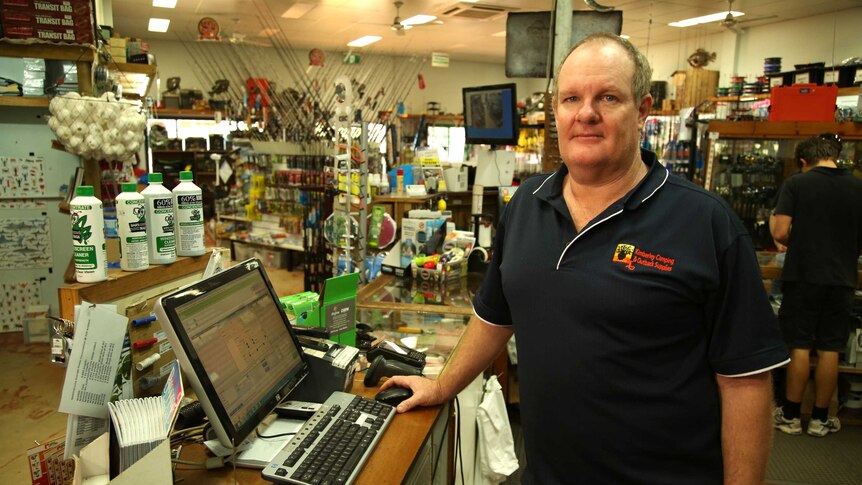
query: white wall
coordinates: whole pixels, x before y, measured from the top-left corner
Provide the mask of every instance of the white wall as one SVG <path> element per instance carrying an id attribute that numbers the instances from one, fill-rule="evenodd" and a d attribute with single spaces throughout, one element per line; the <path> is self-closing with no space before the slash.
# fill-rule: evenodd
<path id="1" fill-rule="evenodd" d="M 730 86 L 730 76 L 743 75 L 752 81 L 763 72 L 763 60 L 767 57 L 781 57 L 783 71 L 792 70 L 794 64 L 822 61 L 831 66 L 850 56 L 862 56 L 862 37 L 858 33 L 858 26 L 862 24 L 862 7 L 838 12 L 748 29 L 738 35 L 728 32 L 707 35 L 699 28 L 680 29 L 679 39 L 669 43 L 650 45 L 645 51 L 654 71 L 653 79 L 668 81 L 674 71 L 690 69 L 686 60 L 698 47 L 717 54 L 717 60 L 706 68 L 720 71 L 719 86 Z M 362 55 L 360 66 L 344 66 L 340 61 L 341 53 L 327 53 L 326 70 L 316 75 L 324 80 L 333 77 L 332 73 L 359 73 L 369 76 L 369 84 L 410 87 L 404 100 L 407 113 L 422 113 L 429 101 L 439 102 L 443 112 L 460 114 L 462 110 L 461 88 L 466 87 L 515 81 L 518 86 L 518 96 L 521 101 L 531 94 L 545 90 L 544 79 L 506 79 L 503 64 L 451 61 L 449 68 L 432 68 L 427 61 L 402 57 L 388 58 Z M 284 62 L 273 49 L 250 47 L 237 48 L 215 44 L 194 44 L 186 47 L 178 41 L 150 41 L 151 50 L 156 56 L 162 80 L 172 76 L 182 76 L 182 87 L 208 91 L 210 83 L 201 81 L 200 72 L 217 68 L 235 76 L 236 71 L 276 80 L 280 90 L 290 86 L 296 77 L 289 74 Z M 420 72 L 425 76 L 426 89 L 420 90 L 412 67 L 418 62 L 425 63 Z M 303 66 L 307 63 L 307 52 L 292 53 Z M 373 73 L 368 74 L 369 66 L 377 66 Z M 191 57 L 189 50 L 198 53 Z"/>
<path id="2" fill-rule="evenodd" d="M 340 61 L 344 53 L 327 52 L 323 68 L 310 70 L 308 76 L 321 82 L 321 89 L 325 90 L 335 77 L 342 74 L 361 78 L 369 88 L 366 93 L 377 92 L 375 86 L 384 86 L 388 89 L 407 91 L 407 96 L 403 99 L 407 113 L 422 113 L 430 101 L 439 102 L 443 113 L 462 113 L 461 88 L 506 82 L 517 82 L 518 99 L 523 100 L 532 93 L 544 90 L 545 81 L 540 79 L 506 79 L 504 64 L 451 61 L 448 68 L 431 67 L 430 62 L 416 58 L 361 55 L 360 65 L 346 66 Z M 155 55 L 162 81 L 161 91 L 165 90 L 167 77 L 180 76 L 182 89 L 199 89 L 206 93 L 211 87 L 211 78 L 226 76 L 235 84 L 251 75 L 276 81 L 279 91 L 293 86 L 301 74 L 291 73 L 285 64 L 306 66 L 308 57 L 305 51 L 293 51 L 293 59 L 286 61 L 274 49 L 262 47 L 236 47 L 229 45 L 205 43 L 183 44 L 177 41 L 150 41 L 151 52 Z M 426 87 L 421 90 L 418 85 L 417 72 L 423 73 Z M 155 86 L 150 94 L 155 96 Z"/>
<path id="3" fill-rule="evenodd" d="M 862 38 L 859 34 L 859 26 L 862 22 L 862 8 L 855 8 L 834 13 L 773 24 L 755 28 L 748 28 L 738 35 L 728 32 L 704 36 L 697 28 L 680 29 L 680 39 L 675 42 L 649 46 L 647 56 L 654 70 L 653 80 L 669 80 L 674 71 L 689 69 L 686 59 L 699 47 L 717 54 L 716 62 L 706 68 L 720 71 L 719 86 L 730 86 L 730 76 L 737 75 L 746 76 L 749 81 L 754 81 L 756 77 L 762 75 L 764 59 L 768 57 L 782 57 L 782 71 L 792 71 L 794 64 L 804 64 L 812 62 L 825 62 L 827 66 L 836 64 L 849 57 L 857 56 L 862 57 Z"/>

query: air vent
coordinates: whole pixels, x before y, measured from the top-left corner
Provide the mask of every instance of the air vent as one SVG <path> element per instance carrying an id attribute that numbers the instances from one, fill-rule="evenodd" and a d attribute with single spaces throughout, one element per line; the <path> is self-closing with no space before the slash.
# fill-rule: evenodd
<path id="1" fill-rule="evenodd" d="M 468 19 L 485 20 L 491 19 L 509 12 L 520 10 L 517 8 L 512 8 L 498 5 L 482 4 L 477 4 L 462 2 L 458 3 L 445 9 L 441 12 L 441 17 L 451 17 Z"/>

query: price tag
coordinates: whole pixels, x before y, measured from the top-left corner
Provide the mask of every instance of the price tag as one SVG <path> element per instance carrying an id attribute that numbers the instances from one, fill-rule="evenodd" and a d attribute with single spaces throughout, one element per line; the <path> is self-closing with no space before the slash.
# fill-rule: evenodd
<path id="1" fill-rule="evenodd" d="M 854 78 L 854 84 L 860 82 L 862 82 L 862 69 L 856 69 L 855 75 Z"/>
<path id="2" fill-rule="evenodd" d="M 838 82 L 839 72 L 836 70 L 829 70 L 831 71 L 826 71 L 824 74 L 824 84 L 832 83 L 836 83 Z"/>
<path id="3" fill-rule="evenodd" d="M 810 81 L 810 74 L 807 72 L 803 73 L 800 73 L 795 75 L 794 80 L 794 84 L 808 84 Z"/>
<path id="4" fill-rule="evenodd" d="M 769 81 L 770 87 L 782 86 L 783 84 L 783 77 L 771 77 Z"/>

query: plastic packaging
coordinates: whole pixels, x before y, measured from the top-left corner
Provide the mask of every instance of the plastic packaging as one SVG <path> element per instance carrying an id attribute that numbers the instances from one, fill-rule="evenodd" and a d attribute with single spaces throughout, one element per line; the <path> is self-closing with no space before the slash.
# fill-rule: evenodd
<path id="1" fill-rule="evenodd" d="M 145 200 L 146 216 L 146 227 L 148 238 L 148 258 L 150 264 L 169 264 L 176 261 L 176 242 L 174 230 L 174 205 L 172 193 L 162 185 L 162 173 L 149 173 L 149 185 L 141 193 Z"/>
<path id="2" fill-rule="evenodd" d="M 104 219 L 102 203 L 98 198 L 94 197 L 94 188 L 90 186 L 79 186 L 76 190 L 76 196 L 70 203 L 76 280 L 81 283 L 104 282 L 107 278 L 106 253 L 104 230 Z"/>
<path id="3" fill-rule="evenodd" d="M 177 256 L 199 256 L 205 254 L 204 229 L 202 191 L 193 181 L 193 173 L 189 171 L 183 171 L 179 173 L 180 183 L 172 190 L 174 203 L 176 209 L 175 230 L 177 241 Z"/>
<path id="4" fill-rule="evenodd" d="M 120 268 L 124 271 L 141 271 L 149 268 L 147 231 L 146 222 L 146 208 L 144 195 L 137 193 L 137 183 L 122 183 L 122 191 L 115 200 L 117 215 L 120 255 Z"/>

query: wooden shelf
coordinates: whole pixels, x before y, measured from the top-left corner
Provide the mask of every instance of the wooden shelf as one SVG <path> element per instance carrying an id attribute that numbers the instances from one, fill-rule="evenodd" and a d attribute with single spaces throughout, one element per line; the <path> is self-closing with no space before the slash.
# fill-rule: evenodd
<path id="1" fill-rule="evenodd" d="M 145 96 L 148 92 L 156 75 L 158 70 L 156 65 L 129 63 L 111 63 L 106 66 L 111 70 L 116 70 L 120 73 L 117 77 L 119 83 L 123 89 L 123 96 L 132 95 L 139 98 Z"/>
<path id="2" fill-rule="evenodd" d="M 715 102 L 745 102 L 762 100 L 771 98 L 769 93 L 761 93 L 759 94 L 747 94 L 736 96 L 707 97 L 707 100 Z"/>
<path id="3" fill-rule="evenodd" d="M 0 57 L 14 57 L 18 58 L 27 57 L 84 62 L 88 62 L 92 63 L 95 59 L 95 47 L 91 45 L 45 44 L 47 43 L 16 43 L 5 41 L 0 41 Z"/>
<path id="4" fill-rule="evenodd" d="M 404 115 L 398 115 L 398 118 L 402 120 L 415 120 L 419 121 L 420 117 L 425 116 L 426 123 L 431 123 L 443 121 L 462 123 L 463 121 L 463 116 L 459 115 L 432 115 L 410 114 L 406 114 Z"/>
<path id="5" fill-rule="evenodd" d="M 36 97 L 32 96 L 28 97 L 14 96 L 5 96 L 0 98 L 0 106 L 7 107 L 42 107 L 47 108 L 51 99 L 45 97 Z"/>
<path id="6" fill-rule="evenodd" d="M 235 242 L 247 243 L 248 244 L 268 248 L 272 248 L 289 250 L 301 252 L 304 252 L 304 248 L 299 245 L 286 244 L 282 245 L 278 244 L 273 244 L 251 240 L 243 239 L 235 237 L 230 237 L 229 240 Z"/>
<path id="7" fill-rule="evenodd" d="M 806 138 L 828 132 L 836 133 L 846 140 L 862 140 L 862 123 L 846 122 L 841 123 L 835 122 L 780 122 L 758 121 L 710 121 L 708 131 L 719 134 L 720 138 L 729 139 L 795 139 Z"/>
<path id="8" fill-rule="evenodd" d="M 216 111 L 212 110 L 179 109 L 165 109 L 155 109 L 154 111 L 156 118 L 177 119 L 214 119 Z"/>
<path id="9" fill-rule="evenodd" d="M 676 116 L 679 114 L 679 110 L 651 110 L 649 114 L 649 116 Z"/>

